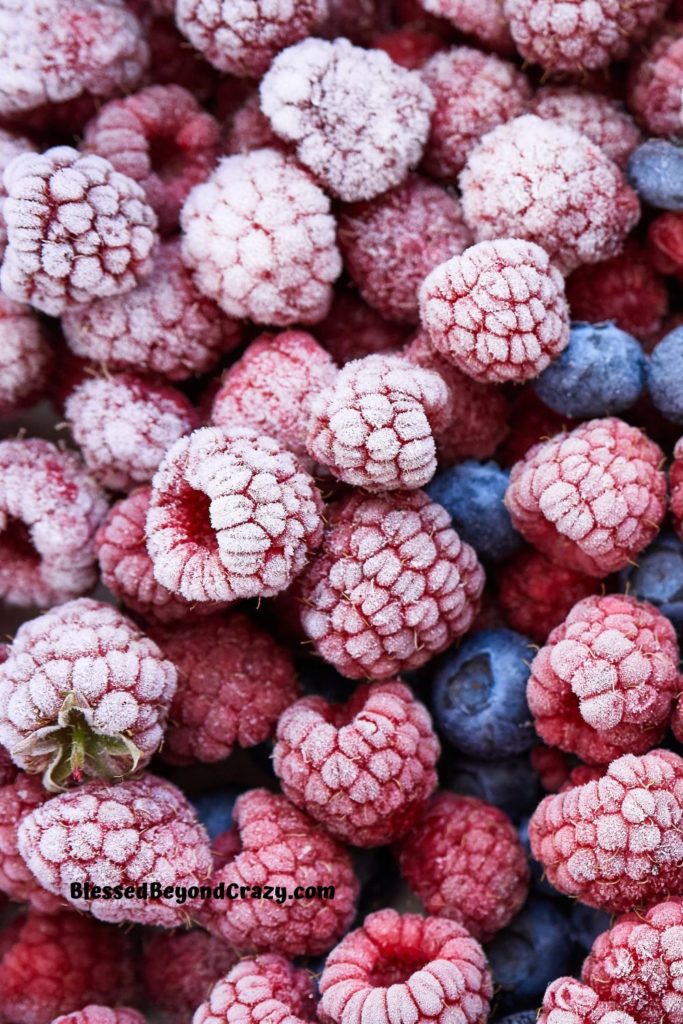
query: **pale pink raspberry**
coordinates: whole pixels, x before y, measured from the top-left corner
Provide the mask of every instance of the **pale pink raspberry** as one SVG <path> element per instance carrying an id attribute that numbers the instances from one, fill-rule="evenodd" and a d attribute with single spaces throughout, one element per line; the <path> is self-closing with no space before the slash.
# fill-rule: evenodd
<path id="1" fill-rule="evenodd" d="M 543 119 L 557 121 L 587 137 L 621 168 L 625 168 L 631 153 L 641 141 L 641 134 L 632 118 L 620 102 L 599 93 L 593 93 L 579 87 L 546 85 L 538 89 L 531 102 L 530 112 Z"/>
<path id="2" fill-rule="evenodd" d="M 680 866 L 683 855 L 683 760 L 671 751 L 655 750 L 642 756 L 624 755 L 611 763 L 602 777 L 543 800 L 531 817 L 529 831 L 532 854 L 541 864 L 550 883 L 561 892 L 591 906 L 617 913 L 649 905 L 682 889 Z"/>
<path id="3" fill-rule="evenodd" d="M 421 6 L 431 14 L 448 20 L 462 33 L 469 36 L 485 47 L 506 55 L 514 55 L 515 49 L 501 0 L 419 0 Z"/>
<path id="4" fill-rule="evenodd" d="M 107 512 L 107 501 L 99 486 L 86 475 L 80 457 L 39 439 L 0 441 L 0 596 L 9 603 L 24 606 L 49 606 L 82 594 L 91 588 L 96 580 L 94 537 Z"/>
<path id="5" fill-rule="evenodd" d="M 199 895 L 190 895 L 182 906 L 164 890 L 169 887 L 183 886 L 194 889 L 208 881 L 212 867 L 208 836 L 182 792 L 165 780 L 147 774 L 115 785 L 102 780 L 95 780 L 53 798 L 26 816 L 18 828 L 18 847 L 29 868 L 44 887 L 67 900 L 79 911 L 88 910 L 97 919 L 116 923 L 129 922 L 172 928 L 185 923 L 188 915 L 200 907 Z M 162 896 L 113 900 L 78 898 L 71 893 L 71 882 L 135 888 L 145 882 L 161 882 Z"/>
<path id="6" fill-rule="evenodd" d="M 84 306 L 67 310 L 62 319 L 62 326 L 69 346 L 76 355 L 107 365 L 110 370 L 129 370 L 159 374 L 175 382 L 210 371 L 223 355 L 238 346 L 241 338 L 241 326 L 235 321 L 225 316 L 214 302 L 200 293 L 193 283 L 191 273 L 182 263 L 179 241 L 166 241 L 157 249 L 151 274 L 137 287 L 124 295 L 108 297 Z"/>
<path id="7" fill-rule="evenodd" d="M 177 671 L 152 640 L 141 633 L 135 624 L 110 605 L 84 598 L 58 606 L 18 628 L 7 659 L 0 667 L 0 738 L 19 767 L 31 772 L 43 772 L 46 787 L 55 790 L 88 777 L 120 777 L 145 766 L 161 743 L 171 702 L 176 688 Z"/>
<path id="8" fill-rule="evenodd" d="M 321 551 L 302 576 L 300 587 L 302 627 L 321 656 L 349 678 L 386 678 L 423 665 L 469 629 L 478 612 L 485 576 L 472 548 L 462 542 L 451 526 L 449 514 L 420 490 L 373 497 L 357 493 L 332 506 Z"/>
<path id="9" fill-rule="evenodd" d="M 421 75 L 434 97 L 436 106 L 432 115 L 430 133 L 426 144 L 422 165 L 430 175 L 452 183 L 465 165 L 468 155 L 486 132 L 524 113 L 531 98 L 531 88 L 524 74 L 511 63 L 469 47 L 459 46 L 436 54 L 422 68 Z"/>
<path id="10" fill-rule="evenodd" d="M 418 175 L 410 175 L 403 184 L 373 200 L 345 208 L 339 219 L 338 240 L 346 268 L 364 299 L 388 320 L 411 324 L 418 320 L 418 290 L 422 281 L 432 268 L 451 256 L 461 253 L 472 241 L 471 233 L 463 221 L 459 201 L 444 189 Z"/>
<path id="11" fill-rule="evenodd" d="M 3 204 L 7 194 L 3 179 L 5 169 L 14 158 L 24 152 L 36 152 L 36 146 L 27 138 L 18 134 L 0 129 L 0 262 L 4 255 L 7 239 L 6 227 L 2 211 Z"/>
<path id="12" fill-rule="evenodd" d="M 669 469 L 670 507 L 674 527 L 679 536 L 683 539 L 683 437 L 676 442 L 673 453 L 673 460 Z"/>
<path id="13" fill-rule="evenodd" d="M 387 909 L 368 915 L 362 926 L 347 935 L 328 957 L 319 983 L 321 998 L 318 1014 L 322 1024 L 352 1024 L 363 1019 L 378 1024 L 397 1024 L 406 1020 L 416 1024 L 449 1024 L 452 1020 L 464 1024 L 486 1024 L 492 993 L 492 985 L 484 954 L 478 942 L 460 924 L 437 917 L 422 917 L 415 914 L 399 915 L 395 910 Z"/>
<path id="14" fill-rule="evenodd" d="M 281 905 L 271 900 L 211 900 L 204 905 L 203 924 L 240 951 L 275 952 L 288 956 L 309 955 L 315 956 L 327 951 L 348 928 L 355 914 L 359 887 L 349 852 L 285 798 L 261 789 L 243 793 L 236 801 L 233 814 L 233 830 L 239 837 L 240 847 L 234 858 L 212 875 L 210 884 L 230 886 L 282 886 L 289 895 L 298 888 L 334 886 L 334 898 L 288 899 Z"/>
<path id="15" fill-rule="evenodd" d="M 280 139 L 273 133 L 270 123 L 261 110 L 259 92 L 255 91 L 248 96 L 233 116 L 226 137 L 224 149 L 225 153 L 229 155 L 241 154 L 265 147 L 275 148 L 284 147 Z"/>
<path id="16" fill-rule="evenodd" d="M 548 71 L 565 71 L 578 73 L 606 67 L 613 61 L 623 59 L 636 42 L 641 40 L 651 25 L 664 13 L 668 0 L 636 0 L 626 3 L 621 0 L 600 0 L 590 3 L 576 0 L 504 0 L 503 7 L 517 49 L 525 60 L 539 64 Z"/>
<path id="17" fill-rule="evenodd" d="M 572 978 L 562 977 L 553 982 L 546 991 L 538 1019 L 538 1024 L 636 1024 L 632 1017 L 611 1003 L 605 1003 L 592 988 Z"/>
<path id="18" fill-rule="evenodd" d="M 631 69 L 628 85 L 628 100 L 630 108 L 648 133 L 663 136 L 679 136 L 683 128 L 683 22 L 663 22 L 643 53 L 638 56 Z"/>
<path id="19" fill-rule="evenodd" d="M 55 913 L 67 907 L 64 900 L 42 888 L 26 865 L 17 848 L 17 827 L 26 815 L 46 801 L 51 795 L 37 777 L 20 772 L 14 780 L 0 788 L 0 890 L 16 902 L 28 902 L 33 909 L 45 913 Z"/>
<path id="20" fill-rule="evenodd" d="M 370 199 L 399 184 L 420 160 L 429 129 L 429 118 L 435 102 L 419 74 L 396 65 L 383 51 L 356 48 L 346 39 L 338 38 L 331 42 L 319 39 L 309 39 L 287 49 L 274 60 L 260 86 L 262 109 L 277 135 L 295 145 L 298 158 L 331 194 L 347 202 Z"/>
<path id="21" fill-rule="evenodd" d="M 300 457 L 306 458 L 306 425 L 311 405 L 316 394 L 333 383 L 338 371 L 331 357 L 307 331 L 289 330 L 276 334 L 262 334 L 251 343 L 242 357 L 228 368 L 213 399 L 210 422 L 223 428 L 241 422 L 278 441 Z"/>
<path id="22" fill-rule="evenodd" d="M 213 986 L 233 968 L 238 960 L 237 954 L 222 940 L 199 929 L 172 932 L 162 931 L 154 933 L 143 946 L 141 971 L 147 996 L 172 1024 L 186 1024 Z"/>
<path id="23" fill-rule="evenodd" d="M 183 234 L 182 255 L 187 266 L 194 271 L 194 281 L 201 292 L 217 302 L 225 313 L 236 318 L 249 318 L 261 323 L 284 326 L 297 322 L 314 323 L 326 316 L 332 297 L 332 284 L 341 271 L 341 259 L 335 242 L 335 224 L 328 197 L 295 162 L 272 148 L 224 158 L 208 180 L 192 189 L 180 215 Z"/>
<path id="24" fill-rule="evenodd" d="M 440 749 L 427 709 L 414 698 L 408 687 L 399 682 L 390 681 L 359 687 L 346 704 L 332 704 L 318 696 L 307 697 L 288 708 L 280 718 L 273 755 L 273 766 L 286 796 L 318 821 L 337 839 L 359 846 L 376 846 L 392 842 L 411 827 L 421 807 L 437 785 L 435 767 Z"/>
<path id="25" fill-rule="evenodd" d="M 3 206 L 8 242 L 0 278 L 3 290 L 9 298 L 29 303 L 44 312 L 59 316 L 69 305 L 89 303 L 96 299 L 129 291 L 151 270 L 153 250 L 157 240 L 155 215 L 138 183 L 115 170 L 110 162 L 94 155 L 82 155 L 69 146 L 58 146 L 41 154 L 25 153 L 16 157 L 5 171 L 4 180 L 8 195 Z"/>
<path id="26" fill-rule="evenodd" d="M 91 475 L 103 486 L 115 490 L 129 490 L 137 485 L 151 480 L 165 453 L 177 440 L 198 426 L 199 418 L 191 403 L 181 392 L 169 385 L 138 375 L 127 373 L 88 379 L 74 389 L 65 403 L 65 416 Z"/>
<path id="27" fill-rule="evenodd" d="M 349 288 L 337 288 L 327 318 L 316 325 L 315 334 L 340 366 L 368 355 L 400 348 L 406 337 L 407 328 L 383 319 L 378 312 L 361 299 L 355 291 Z"/>
<path id="28" fill-rule="evenodd" d="M 464 217 L 478 241 L 507 237 L 524 239 L 541 245 L 562 272 L 567 273 L 583 263 L 594 263 L 617 254 L 640 215 L 639 200 L 620 169 L 598 146 L 566 125 L 529 114 L 515 119 L 488 132 L 472 151 L 460 179 Z"/>
<path id="29" fill-rule="evenodd" d="M 53 357 L 47 334 L 43 326 L 29 306 L 13 302 L 0 293 L 0 416 L 9 416 L 40 398 L 47 388 L 49 373 L 52 366 Z"/>
<path id="30" fill-rule="evenodd" d="M 605 576 L 624 567 L 655 538 L 666 510 L 666 477 L 660 468 L 663 458 L 662 451 L 639 430 L 614 417 L 584 422 L 572 431 L 533 446 L 523 460 L 513 465 L 505 501 L 515 527 L 529 542 L 558 563 L 594 576 Z"/>
<path id="31" fill-rule="evenodd" d="M 261 956 L 243 959 L 222 979 L 215 984 L 204 1003 L 198 1006 L 192 1024 L 228 1024 L 233 1021 L 245 1024 L 302 1024 L 315 1020 L 315 992 L 313 978 L 309 971 L 295 967 L 279 954 L 269 953 Z"/>
<path id="32" fill-rule="evenodd" d="M 119 1006 L 115 1008 L 91 1004 L 80 1010 L 56 1017 L 51 1024 L 146 1024 L 146 1020 L 141 1013 L 132 1008 Z"/>
<path id="33" fill-rule="evenodd" d="M 237 426 L 230 428 L 203 428 L 180 440 L 168 451 L 155 476 L 146 527 L 147 545 L 157 582 L 189 601 L 231 601 L 254 597 L 270 597 L 287 588 L 304 567 L 311 550 L 319 544 L 322 534 L 322 500 L 312 478 L 301 466 L 296 457 L 277 442 L 247 427 Z"/>
<path id="34" fill-rule="evenodd" d="M 140 184 L 144 190 L 149 204 L 157 215 L 160 231 L 167 234 L 177 229 L 180 210 L 192 187 L 207 178 L 213 169 L 219 150 L 219 126 L 216 120 L 202 108 L 193 96 L 179 85 L 152 85 L 127 98 L 112 100 L 104 106 L 86 128 L 82 150 L 108 159 L 114 168 Z"/>

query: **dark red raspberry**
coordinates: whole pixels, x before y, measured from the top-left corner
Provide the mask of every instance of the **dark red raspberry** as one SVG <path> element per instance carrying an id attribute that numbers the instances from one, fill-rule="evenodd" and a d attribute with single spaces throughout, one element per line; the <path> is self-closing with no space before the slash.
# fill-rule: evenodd
<path id="1" fill-rule="evenodd" d="M 533 769 L 538 775 L 543 790 L 547 793 L 556 793 L 563 789 L 570 778 L 572 759 L 565 753 L 555 748 L 540 744 L 532 749 L 530 753 L 530 758 Z"/>
<path id="2" fill-rule="evenodd" d="M 538 1024 L 637 1024 L 630 1015 L 617 1008 L 611 1003 L 605 1003 L 592 988 L 577 981 L 573 978 L 563 977 L 553 982 L 546 991 L 538 1019 Z"/>
<path id="3" fill-rule="evenodd" d="M 448 20 L 458 31 L 470 36 L 485 48 L 504 54 L 514 54 L 515 50 L 508 23 L 500 0 L 420 0 L 420 5 L 431 14 Z"/>
<path id="4" fill-rule="evenodd" d="M 172 2 L 166 16 L 149 16 L 149 11 L 144 12 L 142 16 L 145 22 L 145 37 L 150 53 L 148 70 L 143 80 L 143 84 L 150 83 L 166 85 L 172 84 L 181 86 L 203 103 L 211 101 L 221 80 L 215 69 L 205 61 L 198 51 L 188 45 L 186 37 L 178 31 L 174 18 L 174 0 Z M 146 0 L 142 0 L 142 6 L 146 7 Z"/>
<path id="5" fill-rule="evenodd" d="M 46 913 L 56 913 L 67 906 L 64 900 L 42 888 L 26 865 L 17 848 L 17 827 L 26 815 L 46 801 L 51 795 L 37 777 L 20 772 L 14 780 L 0 788 L 0 890 L 17 902 L 28 902 L 34 910 Z"/>
<path id="6" fill-rule="evenodd" d="M 647 47 L 636 59 L 631 69 L 628 85 L 628 104 L 649 135 L 679 136 L 683 127 L 683 114 L 681 92 L 683 85 L 683 22 L 670 21 L 661 23 Z"/>
<path id="7" fill-rule="evenodd" d="M 35 152 L 37 147 L 27 138 L 18 134 L 0 129 L 0 261 L 3 257 L 7 240 L 6 227 L 2 213 L 3 202 L 7 195 L 3 180 L 4 170 L 17 155 L 29 151 Z"/>
<path id="8" fill-rule="evenodd" d="M 294 966 L 278 954 L 268 954 L 257 957 L 242 959 L 224 978 L 217 982 L 211 990 L 206 1001 L 199 1006 L 193 1019 L 193 1024 L 227 1024 L 234 1021 L 240 1024 L 288 1024 L 304 1024 L 315 1020 L 315 991 L 313 979 L 308 971 Z"/>
<path id="9" fill-rule="evenodd" d="M 367 305 L 352 289 L 337 289 L 328 316 L 314 327 L 315 335 L 332 355 L 336 362 L 340 365 L 365 356 L 400 348 L 406 339 L 406 328 L 383 319 L 372 307 Z"/>
<path id="10" fill-rule="evenodd" d="M 444 42 L 438 33 L 429 29 L 411 25 L 405 25 L 387 32 L 376 35 L 373 39 L 373 47 L 382 50 L 387 53 L 394 63 L 410 70 L 416 70 L 422 67 L 430 57 L 443 48 Z"/>
<path id="11" fill-rule="evenodd" d="M 514 917 L 526 900 L 530 876 L 526 855 L 513 824 L 501 810 L 475 798 L 443 791 L 432 799 L 398 849 L 399 868 L 403 877 L 429 913 L 454 920 L 465 927 L 473 937 L 482 942 L 488 941 Z"/>
<path id="12" fill-rule="evenodd" d="M 562 416 L 544 404 L 537 395 L 532 386 L 523 386 L 515 389 L 516 396 L 512 402 L 508 416 L 510 430 L 496 453 L 496 459 L 502 466 L 510 466 L 524 458 L 526 453 L 535 445 L 579 423 Z"/>
<path id="13" fill-rule="evenodd" d="M 53 356 L 47 333 L 29 306 L 11 301 L 0 293 L 0 417 L 9 416 L 38 400 L 46 390 L 53 361 Z"/>
<path id="14" fill-rule="evenodd" d="M 243 103 L 233 115 L 226 137 L 224 148 L 225 153 L 231 155 L 242 154 L 265 147 L 274 148 L 284 148 L 283 143 L 273 132 L 270 123 L 261 110 L 259 93 L 255 91 L 247 96 Z"/>
<path id="15" fill-rule="evenodd" d="M 155 1007 L 163 1011 L 166 1019 L 173 1024 L 186 1024 L 214 984 L 231 970 L 238 960 L 237 954 L 223 941 L 199 929 L 187 931 L 169 932 L 164 931 L 153 934 L 144 945 L 141 968 L 146 994 Z"/>
<path id="16" fill-rule="evenodd" d="M 625 168 L 631 153 L 641 141 L 641 134 L 631 117 L 620 102 L 604 95 L 573 86 L 560 86 L 546 85 L 538 89 L 531 102 L 530 111 L 543 119 L 556 121 L 586 136 L 620 167 Z"/>
<path id="17" fill-rule="evenodd" d="M 683 540 L 683 437 L 677 443 L 674 449 L 672 462 L 669 471 L 669 485 L 671 494 L 670 501 L 670 508 L 675 530 Z"/>
<path id="18" fill-rule="evenodd" d="M 144 1016 L 136 1010 L 128 1007 L 121 1007 L 113 1008 L 91 1004 L 78 1011 L 60 1016 L 54 1020 L 51 1024 L 146 1024 Z"/>
<path id="19" fill-rule="evenodd" d="M 648 255 L 655 270 L 666 275 L 673 275 L 683 280 L 683 212 L 668 211 L 658 215 L 651 223 L 648 231 L 647 242 Z"/>

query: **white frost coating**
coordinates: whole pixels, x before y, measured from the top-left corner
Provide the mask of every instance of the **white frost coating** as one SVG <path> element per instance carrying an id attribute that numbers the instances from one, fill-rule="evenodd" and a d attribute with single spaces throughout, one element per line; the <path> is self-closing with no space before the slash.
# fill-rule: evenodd
<path id="1" fill-rule="evenodd" d="M 532 101 L 531 112 L 546 120 L 554 120 L 584 135 L 603 150 L 607 156 L 623 168 L 626 164 L 631 153 L 641 140 L 641 134 L 633 119 L 621 103 L 607 96 L 568 86 L 544 86 L 537 91 Z"/>
<path id="2" fill-rule="evenodd" d="M 12 302 L 0 294 L 0 416 L 9 415 L 38 397 L 47 384 L 47 378 L 52 356 L 49 343 L 39 320 L 28 306 Z"/>
<path id="3" fill-rule="evenodd" d="M 373 198 L 402 181 L 409 170 L 419 163 L 427 137 L 434 101 L 429 90 L 417 73 L 398 66 L 382 51 L 360 49 L 342 38 L 331 42 L 318 39 L 308 39 L 280 53 L 261 82 L 261 105 L 276 134 L 295 145 L 298 158 L 332 194 L 347 202 Z"/>
<path id="4" fill-rule="evenodd" d="M 3 178 L 5 169 L 14 157 L 28 151 L 36 152 L 36 146 L 28 139 L 22 136 L 0 129 L 0 262 L 3 258 L 7 239 L 6 227 L 2 210 L 7 193 L 4 185 Z"/>

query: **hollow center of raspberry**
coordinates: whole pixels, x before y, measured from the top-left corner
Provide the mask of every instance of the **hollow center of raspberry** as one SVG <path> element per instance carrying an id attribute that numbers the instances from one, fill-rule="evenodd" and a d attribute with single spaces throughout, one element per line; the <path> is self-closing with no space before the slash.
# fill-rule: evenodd
<path id="1" fill-rule="evenodd" d="M 211 551 L 217 548 L 216 536 L 210 521 L 210 499 L 204 492 L 185 486 L 176 500 L 175 517 L 177 528 L 188 538 L 204 549 Z"/>
<path id="2" fill-rule="evenodd" d="M 168 181 L 181 175 L 184 169 L 186 157 L 174 138 L 169 136 L 160 135 L 152 137 L 149 141 L 149 157 L 152 171 L 163 181 Z"/>
<path id="3" fill-rule="evenodd" d="M 370 973 L 369 978 L 370 984 L 374 987 L 389 987 L 394 984 L 403 984 L 416 972 L 426 965 L 427 960 L 422 952 L 416 949 L 398 949 L 391 956 L 386 956 L 378 962 Z"/>
<path id="4" fill-rule="evenodd" d="M 492 676 L 491 660 L 488 654 L 482 653 L 471 658 L 459 666 L 457 676 L 450 681 L 447 690 L 446 699 L 448 706 L 452 709 L 462 711 L 470 715 L 475 714 L 485 709 L 489 703 L 493 681 Z"/>
<path id="5" fill-rule="evenodd" d="M 34 567 L 40 562 L 41 558 L 33 543 L 29 529 L 23 521 L 8 515 L 6 526 L 0 537 L 0 557 L 10 560 L 14 563 L 20 562 L 29 567 Z"/>

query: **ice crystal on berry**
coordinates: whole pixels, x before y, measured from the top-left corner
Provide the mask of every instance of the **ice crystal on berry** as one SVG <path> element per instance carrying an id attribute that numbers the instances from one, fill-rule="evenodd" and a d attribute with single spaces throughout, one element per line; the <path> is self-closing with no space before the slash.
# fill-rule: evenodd
<path id="1" fill-rule="evenodd" d="M 615 1007 L 614 1003 L 605 1003 L 592 988 L 577 981 L 573 978 L 562 977 L 556 980 L 548 988 L 544 996 L 538 1019 L 539 1024 L 637 1024 L 630 1015 Z"/>
<path id="2" fill-rule="evenodd" d="M 146 993 L 151 1002 L 165 1013 L 172 1024 L 185 1024 L 214 985 L 229 972 L 238 960 L 237 954 L 222 940 L 199 929 L 174 932 L 161 931 L 154 933 L 144 945 L 142 957 L 142 975 Z"/>
<path id="3" fill-rule="evenodd" d="M 211 990 L 206 1001 L 199 1006 L 193 1019 L 193 1024 L 226 1024 L 233 1021 L 243 1024 L 291 1024 L 304 1024 L 315 1019 L 315 995 L 313 979 L 307 970 L 295 967 L 279 954 L 270 953 L 253 958 L 243 958 L 224 978 L 217 982 Z"/>
<path id="4" fill-rule="evenodd" d="M 641 141 L 641 135 L 632 118 L 620 103 L 607 96 L 570 86 L 557 86 L 545 85 L 537 91 L 531 102 L 531 112 L 543 119 L 557 121 L 587 137 L 621 168 L 625 168 L 631 153 Z"/>
<path id="5" fill-rule="evenodd" d="M 17 849 L 17 827 L 26 815 L 49 798 L 50 794 L 37 777 L 20 772 L 15 779 L 0 788 L 0 890 L 17 902 L 28 902 L 34 910 L 46 913 L 54 913 L 66 907 L 65 901 L 42 888 L 26 865 Z"/>
<path id="6" fill-rule="evenodd" d="M 501 0 L 420 0 L 420 5 L 430 14 L 449 20 L 458 31 L 472 37 L 485 48 L 489 48 L 504 54 L 514 54 L 514 45 L 503 9 Z"/>

